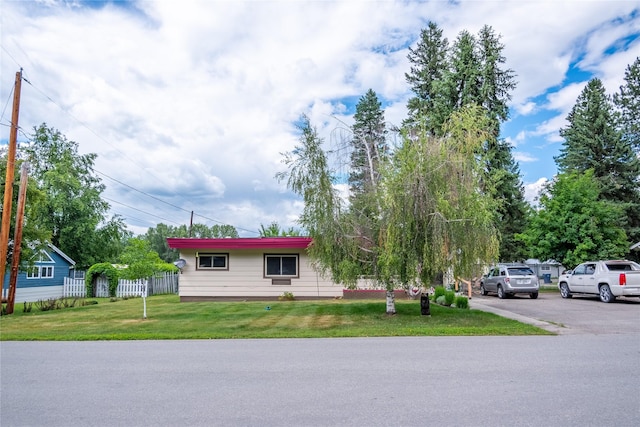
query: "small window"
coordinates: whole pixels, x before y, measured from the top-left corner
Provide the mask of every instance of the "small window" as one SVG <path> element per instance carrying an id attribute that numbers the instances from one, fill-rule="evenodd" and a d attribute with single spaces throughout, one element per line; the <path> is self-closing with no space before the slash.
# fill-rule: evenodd
<path id="1" fill-rule="evenodd" d="M 40 277 L 43 278 L 53 278 L 54 276 L 54 268 L 51 266 L 42 266 L 44 267 L 40 267 Z"/>
<path id="2" fill-rule="evenodd" d="M 298 277 L 298 255 L 265 255 L 265 277 Z"/>
<path id="3" fill-rule="evenodd" d="M 228 270 L 228 254 L 201 253 L 197 254 L 197 269 L 210 270 Z"/>
<path id="4" fill-rule="evenodd" d="M 36 279 L 40 277 L 40 268 L 36 266 L 28 269 L 26 273 L 27 279 Z"/>

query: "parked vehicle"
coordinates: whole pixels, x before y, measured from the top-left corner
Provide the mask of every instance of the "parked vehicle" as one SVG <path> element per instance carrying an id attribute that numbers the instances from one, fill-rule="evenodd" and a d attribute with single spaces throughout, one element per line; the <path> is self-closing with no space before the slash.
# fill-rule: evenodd
<path id="1" fill-rule="evenodd" d="M 503 299 L 518 293 L 528 293 L 532 299 L 537 299 L 539 290 L 539 280 L 531 268 L 523 264 L 499 264 L 492 268 L 487 276 L 482 279 L 481 284 L 481 291 L 482 295 L 486 295 L 490 292 L 496 292 L 499 298 Z"/>
<path id="2" fill-rule="evenodd" d="M 632 261 L 620 260 L 610 260 L 608 261 L 593 261 L 580 264 L 574 269 L 560 276 L 558 285 L 562 298 L 571 298 L 573 294 L 591 294 L 598 295 L 601 301 L 606 303 L 613 302 L 618 296 L 640 297 L 640 265 Z"/>

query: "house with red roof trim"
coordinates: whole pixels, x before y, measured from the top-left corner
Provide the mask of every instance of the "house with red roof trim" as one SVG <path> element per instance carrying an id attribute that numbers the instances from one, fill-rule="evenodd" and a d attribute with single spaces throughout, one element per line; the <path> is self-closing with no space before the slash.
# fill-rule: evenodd
<path id="1" fill-rule="evenodd" d="M 306 250 L 313 240 L 307 237 L 265 237 L 263 238 L 167 238 L 168 246 L 179 250 L 181 270 L 179 289 L 180 301 L 233 300 L 276 299 L 285 293 L 291 293 L 297 299 L 313 299 L 342 297 L 343 287 L 324 277 L 312 267 Z"/>

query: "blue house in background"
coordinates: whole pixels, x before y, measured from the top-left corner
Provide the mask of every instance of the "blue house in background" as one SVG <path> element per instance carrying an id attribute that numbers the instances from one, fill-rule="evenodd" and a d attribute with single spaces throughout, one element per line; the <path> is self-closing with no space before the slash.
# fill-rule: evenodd
<path id="1" fill-rule="evenodd" d="M 40 300 L 45 300 L 51 298 L 61 298 L 63 294 L 64 279 L 67 277 L 73 277 L 73 271 L 76 263 L 58 248 L 49 243 L 48 250 L 43 250 L 36 254 L 33 260 L 33 266 L 28 268 L 27 271 L 19 271 L 16 284 L 15 304 L 26 302 L 34 302 Z M 8 295 L 10 271 L 10 266 L 7 266 L 7 270 L 3 283 L 2 296 L 2 300 L 5 301 Z"/>

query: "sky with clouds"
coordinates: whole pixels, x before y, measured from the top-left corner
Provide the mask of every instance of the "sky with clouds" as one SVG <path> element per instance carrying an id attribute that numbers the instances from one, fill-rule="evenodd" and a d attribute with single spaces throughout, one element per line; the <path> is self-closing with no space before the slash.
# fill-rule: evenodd
<path id="1" fill-rule="evenodd" d="M 244 237 L 256 236 L 260 226 L 276 221 L 283 227 L 294 226 L 302 202 L 274 177 L 283 168 L 281 153 L 291 151 L 299 140 L 295 123 L 306 113 L 330 149 L 341 146 L 359 98 L 370 88 L 380 96 L 388 123 L 398 126 L 406 115 L 406 101 L 412 96 L 404 77 L 410 66 L 406 55 L 430 20 L 437 23 L 451 42 L 463 28 L 475 34 L 487 23 L 501 36 L 508 67 L 516 72 L 518 85 L 512 95 L 510 120 L 503 125 L 502 136 L 513 144 L 528 199 L 532 201 L 543 182 L 557 173 L 554 159 L 563 143 L 558 132 L 588 79 L 599 77 L 611 95 L 623 84 L 624 69 L 640 55 L 640 5 L 637 0 L 567 1 L 512 0 L 472 1 L 242 1 L 168 0 L 120 1 L 0 0 L 0 98 L 2 105 L 0 144 L 8 143 L 14 73 L 23 68 L 19 141 L 26 141 L 35 126 L 45 122 L 79 144 L 81 153 L 97 153 L 95 169 L 107 187 L 103 197 L 112 205 L 112 213 L 121 215 L 134 233 L 141 233 L 161 222 L 171 225 L 188 224 L 193 210 L 195 223 L 234 225 Z"/>

